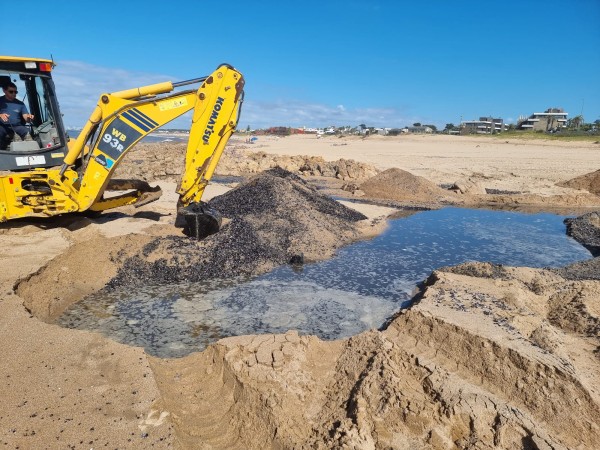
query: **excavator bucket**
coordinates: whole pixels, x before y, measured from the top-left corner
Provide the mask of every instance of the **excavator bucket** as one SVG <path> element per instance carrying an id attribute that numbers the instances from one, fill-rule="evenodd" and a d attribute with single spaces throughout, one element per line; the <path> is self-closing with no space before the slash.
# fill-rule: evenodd
<path id="1" fill-rule="evenodd" d="M 179 209 L 177 217 L 176 224 L 182 224 L 184 234 L 190 237 L 200 240 L 210 235 L 218 232 L 221 226 L 222 220 L 221 214 L 215 209 L 203 202 L 194 202 L 187 206 Z"/>

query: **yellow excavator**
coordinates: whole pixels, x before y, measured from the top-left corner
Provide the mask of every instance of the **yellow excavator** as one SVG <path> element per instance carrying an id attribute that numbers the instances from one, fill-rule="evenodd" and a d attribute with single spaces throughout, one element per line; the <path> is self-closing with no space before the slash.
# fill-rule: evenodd
<path id="1" fill-rule="evenodd" d="M 166 82 L 100 95 L 97 105 L 76 139 L 70 139 L 63 123 L 52 75 L 55 64 L 52 60 L 20 57 L 0 56 L 0 83 L 5 95 L 0 98 L 0 199 L 0 222 L 29 217 L 49 217 L 69 213 L 96 212 L 127 205 L 139 206 L 160 197 L 161 190 L 139 180 L 117 180 L 110 178 L 129 150 L 144 137 L 187 112 L 192 111 L 191 125 L 183 172 L 178 187 L 178 220 L 187 234 L 199 239 L 219 230 L 220 216 L 201 201 L 204 190 L 212 176 L 226 144 L 236 129 L 244 96 L 244 79 L 241 73 L 228 64 L 221 65 L 209 76 L 178 82 Z M 28 114 L 20 118 L 19 126 L 14 126 L 15 119 L 5 120 L 13 107 L 13 114 L 25 105 Z M 6 94 L 9 89 L 21 93 L 16 98 Z"/>

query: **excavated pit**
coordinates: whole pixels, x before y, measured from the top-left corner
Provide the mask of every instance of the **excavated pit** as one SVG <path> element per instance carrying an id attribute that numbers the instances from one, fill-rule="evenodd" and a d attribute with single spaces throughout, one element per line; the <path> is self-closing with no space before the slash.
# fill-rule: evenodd
<path id="1" fill-rule="evenodd" d="M 149 417 L 160 417 L 173 425 L 177 445 L 182 448 L 435 448 L 598 448 L 600 358 L 598 260 L 585 261 L 588 272 L 581 273 L 572 265 L 554 271 L 475 263 L 434 271 L 414 306 L 398 315 L 381 331 L 372 330 L 348 339 L 327 342 L 295 333 L 227 338 L 201 352 L 174 360 L 150 358 L 151 374 L 160 394 Z M 110 287 L 137 286 L 151 281 L 170 282 L 210 276 L 254 276 L 303 256 L 308 261 L 330 255 L 337 248 L 359 238 L 360 217 L 342 210 L 331 211 L 327 202 L 309 213 L 293 207 L 295 197 L 307 199 L 316 193 L 286 174 L 265 175 L 273 178 L 237 204 L 241 211 L 247 202 L 271 192 L 278 199 L 283 187 L 280 180 L 291 181 L 293 196 L 283 198 L 280 206 L 270 209 L 266 203 L 241 218 L 230 217 L 218 244 L 209 240 L 198 243 L 166 233 L 105 238 L 86 231 L 69 249 L 37 272 L 18 283 L 17 291 L 35 316 L 51 321 L 69 304 L 93 292 L 111 280 Z M 307 238 L 307 226 L 316 218 L 325 221 Z M 79 281 L 82 273 L 94 273 L 94 280 Z M 292 221 L 276 212 L 293 211 Z M 241 237 L 254 241 L 237 248 Z M 215 258 L 216 266 L 207 263 L 208 256 Z"/>
<path id="2" fill-rule="evenodd" d="M 211 277 L 203 271 L 205 278 L 190 282 L 176 271 L 165 269 L 165 264 L 146 271 L 136 271 L 135 275 L 148 281 L 133 288 L 126 284 L 96 293 L 75 304 L 60 317 L 58 323 L 64 327 L 98 331 L 125 344 L 143 347 L 151 355 L 161 357 L 180 357 L 200 350 L 222 338 L 241 335 L 286 333 L 290 329 L 327 340 L 349 337 L 369 329 L 377 329 L 399 310 L 409 304 L 420 282 L 441 265 L 453 265 L 474 260 L 489 261 L 513 266 L 554 267 L 590 258 L 589 252 L 565 235 L 561 217 L 550 214 L 525 215 L 520 213 L 452 208 L 423 211 L 402 219 L 390 220 L 386 232 L 372 239 L 345 247 L 329 260 L 308 264 L 284 264 L 260 276 Z M 262 199 L 263 206 L 250 200 L 260 196 L 255 187 L 268 194 L 262 179 L 256 186 L 243 187 L 217 200 L 235 223 L 238 211 L 242 216 L 257 214 L 271 220 L 271 211 L 277 210 L 271 195 Z M 230 247 L 245 240 L 247 235 L 237 234 L 230 242 Z M 131 260 L 132 267 L 140 269 L 142 262 Z M 161 274 L 161 284 L 154 281 L 155 272 Z M 184 272 L 184 276 L 199 276 L 196 272 Z M 312 207 L 311 199 L 306 199 L 306 210 Z M 281 185 L 277 191 L 286 192 Z"/>

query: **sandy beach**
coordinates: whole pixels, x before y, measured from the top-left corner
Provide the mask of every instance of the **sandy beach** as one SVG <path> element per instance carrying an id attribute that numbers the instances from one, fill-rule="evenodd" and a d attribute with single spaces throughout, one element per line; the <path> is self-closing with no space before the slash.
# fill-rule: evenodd
<path id="1" fill-rule="evenodd" d="M 301 253 L 309 262 L 329 257 L 342 247 L 383 232 L 387 217 L 405 206 L 523 208 L 577 215 L 600 210 L 600 143 L 454 136 L 322 137 L 299 135 L 286 137 L 260 136 L 252 145 L 242 136 L 232 137 L 216 173 L 227 180 L 208 186 L 204 200 L 230 194 L 230 204 L 221 199 L 222 209 L 232 208 L 222 230 L 202 243 L 189 243 L 175 224 L 177 196 L 174 192 L 186 147 L 178 143 L 139 144 L 119 169 L 119 177 L 138 177 L 162 185 L 163 197 L 138 209 L 127 207 L 96 218 L 68 217 L 7 223 L 0 226 L 3 270 L 0 276 L 0 368 L 1 383 L 0 443 L 5 448 L 180 448 L 184 449 L 345 448 L 474 448 L 591 449 L 600 447 L 600 279 L 597 268 L 556 270 L 497 266 L 483 262 L 436 270 L 429 276 L 412 307 L 399 313 L 386 324 L 348 339 L 326 341 L 291 330 L 284 334 L 229 337 L 180 359 L 161 359 L 97 333 L 63 328 L 54 323 L 68 306 L 114 282 L 134 288 L 148 279 L 210 276 L 215 265 L 230 275 L 265 273 Z M 265 194 L 262 216 L 242 213 L 246 193 Z M 344 199 L 339 210 L 311 186 L 317 182 L 327 186 L 323 191 Z M 267 175 L 246 187 L 245 180 L 278 166 L 294 175 Z M 591 231 L 600 233 L 600 224 L 592 220 Z M 255 243 L 239 243 L 252 233 Z"/>
<path id="2" fill-rule="evenodd" d="M 282 138 L 268 136 L 260 137 L 252 146 L 268 153 L 291 156 L 298 155 L 321 156 L 327 160 L 350 159 L 374 165 L 379 169 L 399 168 L 424 177 L 437 184 L 453 183 L 461 178 L 479 177 L 485 180 L 486 187 L 518 191 L 526 191 L 544 194 L 565 193 L 554 184 L 597 170 L 598 154 L 600 145 L 592 142 L 563 142 L 544 140 L 523 140 L 483 137 L 436 135 L 410 135 L 394 137 L 374 136 L 364 139 L 357 137 L 327 137 L 317 139 L 315 135 L 298 135 Z"/>

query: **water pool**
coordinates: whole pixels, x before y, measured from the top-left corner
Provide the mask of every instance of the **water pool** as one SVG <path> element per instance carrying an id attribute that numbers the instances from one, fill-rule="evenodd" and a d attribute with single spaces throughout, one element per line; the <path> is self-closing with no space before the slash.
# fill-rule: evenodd
<path id="1" fill-rule="evenodd" d="M 122 291 L 95 294 L 73 305 L 58 321 L 61 326 L 99 331 L 121 342 L 143 347 L 151 354 L 163 357 L 178 357 L 204 348 L 208 344 L 226 336 L 262 333 L 281 333 L 293 328 L 304 334 L 314 334 L 325 340 L 351 336 L 367 329 L 379 327 L 396 311 L 410 300 L 418 283 L 422 281 L 436 268 L 471 261 L 485 261 L 512 266 L 557 267 L 592 257 L 587 250 L 565 234 L 564 216 L 453 208 L 420 212 L 406 218 L 392 220 L 387 231 L 376 238 L 346 247 L 330 260 L 298 267 L 284 266 L 254 279 L 209 280 L 205 282 L 158 286 L 147 286 L 134 292 Z"/>

